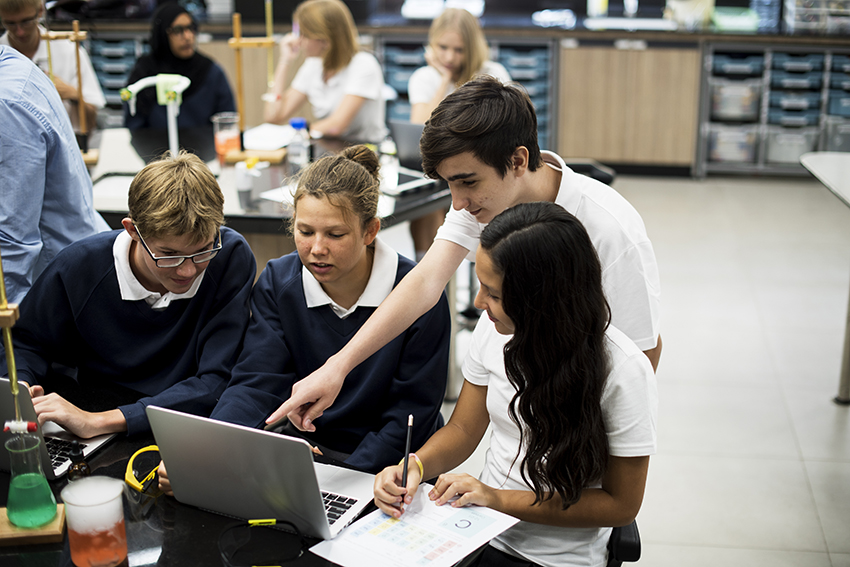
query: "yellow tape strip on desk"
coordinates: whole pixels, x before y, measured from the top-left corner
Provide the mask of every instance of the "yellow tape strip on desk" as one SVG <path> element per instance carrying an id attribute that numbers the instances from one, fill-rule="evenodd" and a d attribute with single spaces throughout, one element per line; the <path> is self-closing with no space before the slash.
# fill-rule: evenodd
<path id="1" fill-rule="evenodd" d="M 36 528 L 20 528 L 11 524 L 7 516 L 6 507 L 0 508 L 0 546 L 22 545 L 33 544 L 63 542 L 65 522 L 64 505 L 60 502 L 57 506 L 57 513 L 53 520 L 46 525 Z"/>

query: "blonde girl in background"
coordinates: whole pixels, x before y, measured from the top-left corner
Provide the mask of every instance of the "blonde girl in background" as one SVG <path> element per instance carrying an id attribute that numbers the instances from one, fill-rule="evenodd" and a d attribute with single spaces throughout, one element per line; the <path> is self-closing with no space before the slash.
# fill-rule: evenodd
<path id="1" fill-rule="evenodd" d="M 458 87 L 477 75 L 490 75 L 504 82 L 512 80 L 509 73 L 501 64 L 489 60 L 489 48 L 477 18 L 465 9 L 448 8 L 433 21 L 429 31 L 429 42 L 425 55 L 428 65 L 417 69 L 410 78 L 408 88 L 412 123 L 424 124 L 441 101 Z M 446 214 L 446 210 L 439 210 L 424 217 L 411 221 L 411 232 L 418 262 L 429 248 Z"/>
<path id="2" fill-rule="evenodd" d="M 357 141 L 380 142 L 388 134 L 385 122 L 385 102 L 382 94 L 384 81 L 381 66 L 373 55 L 359 49 L 357 32 L 352 15 L 346 5 L 340 0 L 307 0 L 298 5 L 293 15 L 293 32 L 284 37 L 280 46 L 280 58 L 275 72 L 274 85 L 269 94 L 265 109 L 265 120 L 271 123 L 282 124 L 288 121 L 302 104 L 309 101 L 315 121 L 310 126 L 311 131 L 330 137 L 343 137 Z M 306 57 L 288 88 L 284 89 L 288 72 L 302 51 Z"/>

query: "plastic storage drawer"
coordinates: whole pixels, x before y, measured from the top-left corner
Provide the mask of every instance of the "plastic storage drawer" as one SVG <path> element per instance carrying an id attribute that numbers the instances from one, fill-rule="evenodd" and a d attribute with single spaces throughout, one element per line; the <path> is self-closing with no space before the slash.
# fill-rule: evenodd
<path id="1" fill-rule="evenodd" d="M 832 61 L 832 70 L 839 72 L 850 73 L 850 55 L 840 55 L 834 54 Z"/>
<path id="2" fill-rule="evenodd" d="M 400 102 L 387 103 L 387 112 L 389 120 L 400 121 L 410 121 L 411 106 L 408 102 Z"/>
<path id="3" fill-rule="evenodd" d="M 820 117 L 820 111 L 817 109 L 807 109 L 799 110 L 772 108 L 768 112 L 768 123 L 778 125 L 795 127 L 812 126 L 817 125 Z"/>
<path id="4" fill-rule="evenodd" d="M 781 53 L 773 53 L 772 66 L 773 69 L 782 70 L 793 72 L 801 72 L 822 71 L 824 64 L 824 54 L 803 54 Z"/>
<path id="5" fill-rule="evenodd" d="M 826 121 L 825 138 L 825 151 L 831 151 L 850 152 L 850 120 L 846 120 L 839 118 L 831 117 Z"/>
<path id="6" fill-rule="evenodd" d="M 828 114 L 844 117 L 850 117 L 850 92 L 835 90 L 829 90 L 828 109 Z"/>
<path id="7" fill-rule="evenodd" d="M 712 69 L 715 74 L 728 75 L 748 76 L 759 75 L 763 72 L 764 66 L 764 55 L 715 53 L 712 60 Z"/>
<path id="8" fill-rule="evenodd" d="M 129 72 L 123 73 L 109 73 L 100 71 L 102 72 L 96 72 L 96 74 L 99 82 L 103 88 L 114 89 L 120 89 L 126 86 L 130 74 Z"/>
<path id="9" fill-rule="evenodd" d="M 548 68 L 509 68 L 507 69 L 513 80 L 520 81 L 537 81 L 545 79 L 548 74 Z"/>
<path id="10" fill-rule="evenodd" d="M 799 110 L 819 108 L 821 103 L 821 95 L 819 92 L 795 91 L 771 91 L 769 95 L 769 102 L 770 106 L 784 109 L 792 109 Z"/>
<path id="11" fill-rule="evenodd" d="M 721 79 L 710 79 L 711 95 L 711 119 L 716 120 L 743 121 L 757 121 L 759 114 L 759 105 L 761 90 L 761 80 L 736 81 Z"/>
<path id="12" fill-rule="evenodd" d="M 419 67 L 426 65 L 426 62 L 423 47 L 417 46 L 413 48 L 396 46 L 385 46 L 384 51 L 384 56 L 385 64 L 404 65 Z"/>
<path id="13" fill-rule="evenodd" d="M 110 73 L 127 73 L 131 72 L 135 64 L 136 59 L 134 56 L 118 57 L 113 57 L 97 56 L 93 55 L 90 59 L 95 70 Z"/>
<path id="14" fill-rule="evenodd" d="M 136 56 L 136 44 L 135 40 L 105 40 L 100 39 L 91 41 L 91 45 L 92 55 L 98 55 L 108 57 L 121 57 Z"/>
<path id="15" fill-rule="evenodd" d="M 834 89 L 850 91 L 850 73 L 833 73 L 830 79 L 830 87 Z"/>
<path id="16" fill-rule="evenodd" d="M 529 96 L 533 99 L 536 97 L 543 97 L 547 96 L 549 89 L 547 83 L 544 81 L 530 81 L 522 84 L 522 86 L 526 91 Z"/>
<path id="17" fill-rule="evenodd" d="M 817 129 L 795 129 L 771 128 L 768 132 L 766 143 L 766 161 L 774 163 L 799 164 L 800 155 L 815 149 L 819 133 Z"/>
<path id="18" fill-rule="evenodd" d="M 509 70 L 521 68 L 534 68 L 544 70 L 548 68 L 549 62 L 549 54 L 547 49 L 538 47 L 526 49 L 507 47 L 501 47 L 499 50 L 499 62 Z"/>
<path id="19" fill-rule="evenodd" d="M 729 127 L 713 125 L 709 132 L 709 141 L 708 146 L 709 160 L 713 162 L 726 162 L 753 163 L 756 157 L 757 135 L 757 127 Z"/>
<path id="20" fill-rule="evenodd" d="M 416 69 L 409 69 L 391 68 L 387 70 L 387 83 L 400 93 L 408 93 L 408 85 L 410 78 L 415 70 Z"/>
<path id="21" fill-rule="evenodd" d="M 778 70 L 771 72 L 771 85 L 776 88 L 795 89 L 807 89 L 812 90 L 821 89 L 823 78 L 822 72 L 806 72 L 800 73 Z"/>

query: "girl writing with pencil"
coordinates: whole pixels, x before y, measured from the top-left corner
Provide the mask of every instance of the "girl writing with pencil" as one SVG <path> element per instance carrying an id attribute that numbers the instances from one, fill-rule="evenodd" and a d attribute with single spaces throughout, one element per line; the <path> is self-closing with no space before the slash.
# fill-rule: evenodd
<path id="1" fill-rule="evenodd" d="M 375 478 L 375 502 L 382 511 L 399 518 L 404 504 L 410 504 L 421 480 L 438 477 L 427 497 L 437 505 L 489 507 L 519 518 L 520 522 L 494 539 L 480 557 L 480 565 L 604 566 L 611 527 L 630 524 L 642 504 L 650 454 L 655 453 L 657 400 L 655 377 L 646 355 L 620 331 L 609 325 L 609 309 L 602 290 L 600 263 L 582 223 L 558 205 L 538 202 L 518 205 L 498 215 L 482 232 L 475 269 L 481 283 L 475 306 L 485 311 L 477 324 L 463 368 L 465 382 L 451 420 L 410 457 L 407 485 L 401 487 L 402 465 L 388 467 Z M 464 461 L 478 445 L 489 424 L 493 427 L 481 479 L 464 474 L 446 474 Z"/>

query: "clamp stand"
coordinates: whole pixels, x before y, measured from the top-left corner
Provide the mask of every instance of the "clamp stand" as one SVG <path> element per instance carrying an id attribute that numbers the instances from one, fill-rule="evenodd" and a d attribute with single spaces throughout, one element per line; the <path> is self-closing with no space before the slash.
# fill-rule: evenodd
<path id="1" fill-rule="evenodd" d="M 135 116 L 136 108 L 136 97 L 141 90 L 150 87 L 156 87 L 158 104 L 167 108 L 167 127 L 169 142 L 169 146 L 172 156 L 177 156 L 179 152 L 177 118 L 182 100 L 182 94 L 191 84 L 191 80 L 181 75 L 171 74 L 159 74 L 155 76 L 146 77 L 121 90 L 121 100 L 128 102 L 130 114 Z"/>

